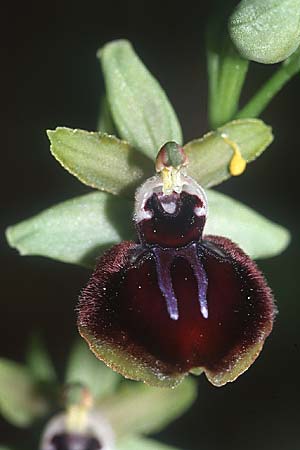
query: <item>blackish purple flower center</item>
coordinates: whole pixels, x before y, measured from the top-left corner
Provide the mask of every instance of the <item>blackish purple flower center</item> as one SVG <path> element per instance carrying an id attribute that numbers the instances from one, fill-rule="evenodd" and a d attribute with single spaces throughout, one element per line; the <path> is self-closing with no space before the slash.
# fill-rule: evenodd
<path id="1" fill-rule="evenodd" d="M 200 240 L 206 219 L 205 215 L 197 215 L 195 210 L 203 208 L 203 201 L 195 195 L 191 195 L 183 191 L 181 194 L 175 193 L 171 195 L 154 194 L 146 201 L 145 208 L 151 218 L 147 218 L 137 223 L 137 228 L 141 242 L 148 246 L 159 246 L 164 248 L 168 247 L 177 248 Z"/>
<path id="2" fill-rule="evenodd" d="M 188 187 L 189 192 L 184 191 L 180 193 L 176 192 L 166 196 L 158 186 L 154 186 L 153 193 L 147 193 L 149 198 L 145 197 L 142 203 L 143 213 L 141 220 L 136 220 L 136 226 L 142 245 L 155 257 L 158 283 L 167 304 L 167 309 L 171 319 L 177 320 L 179 316 L 177 299 L 174 291 L 171 273 L 171 267 L 175 257 L 180 257 L 189 262 L 197 282 L 198 290 L 198 299 L 201 313 L 204 318 L 208 318 L 208 308 L 206 294 L 208 281 L 206 273 L 198 254 L 196 243 L 201 241 L 206 218 L 206 198 L 202 191 L 197 187 L 193 189 L 193 185 Z M 137 201 L 139 209 L 141 202 Z"/>
<path id="3" fill-rule="evenodd" d="M 78 434 L 63 432 L 62 433 L 55 435 L 51 441 L 51 443 L 53 450 L 101 450 L 102 446 L 98 440 L 93 437 L 89 437 Z"/>

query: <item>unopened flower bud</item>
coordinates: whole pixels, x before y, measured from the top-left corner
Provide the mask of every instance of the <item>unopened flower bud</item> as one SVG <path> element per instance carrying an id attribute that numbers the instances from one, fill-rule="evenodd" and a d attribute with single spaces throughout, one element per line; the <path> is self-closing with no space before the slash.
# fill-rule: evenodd
<path id="1" fill-rule="evenodd" d="M 235 45 L 243 57 L 247 59 L 266 64 L 276 63 L 284 60 L 290 56 L 300 45 L 300 0 L 242 0 L 237 6 L 233 12 L 229 20 L 229 33 Z"/>

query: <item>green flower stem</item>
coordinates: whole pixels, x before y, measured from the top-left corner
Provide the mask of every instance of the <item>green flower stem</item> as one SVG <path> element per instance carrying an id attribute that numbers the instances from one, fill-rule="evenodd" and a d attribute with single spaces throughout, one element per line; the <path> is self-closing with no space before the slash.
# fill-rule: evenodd
<path id="1" fill-rule="evenodd" d="M 208 30 L 207 37 L 207 56 L 208 72 L 209 94 L 209 118 L 212 128 L 218 128 L 233 118 L 237 111 L 241 92 L 248 69 L 249 61 L 242 58 L 235 49 L 226 31 L 222 30 L 222 24 L 216 23 L 211 23 Z"/>
<path id="2" fill-rule="evenodd" d="M 242 88 L 248 71 L 249 61 L 240 57 L 231 42 L 228 36 L 225 46 L 222 64 L 220 68 L 219 83 L 219 109 L 218 107 L 214 126 L 217 127 L 222 126 L 233 118 L 237 111 Z"/>
<path id="3" fill-rule="evenodd" d="M 246 105 L 240 110 L 236 116 L 236 118 L 254 118 L 259 116 L 268 105 L 273 98 L 293 76 L 300 72 L 300 47 L 293 55 L 284 62 L 264 85 L 260 89 Z"/>
<path id="4" fill-rule="evenodd" d="M 217 114 L 217 110 L 219 105 L 218 92 L 218 82 L 219 70 L 220 56 L 217 51 L 216 32 L 216 24 L 212 23 L 208 25 L 206 37 L 207 45 L 207 59 L 208 81 L 208 112 L 209 120 L 211 124 L 214 122 L 214 118 Z"/>

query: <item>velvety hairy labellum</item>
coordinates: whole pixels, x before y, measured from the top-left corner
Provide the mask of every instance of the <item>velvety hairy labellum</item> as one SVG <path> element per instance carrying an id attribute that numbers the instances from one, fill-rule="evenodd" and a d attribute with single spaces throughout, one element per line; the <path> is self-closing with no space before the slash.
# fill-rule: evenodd
<path id="1" fill-rule="evenodd" d="M 113 247 L 100 258 L 93 274 L 80 298 L 78 320 L 79 330 L 97 356 L 124 376 L 156 385 L 174 386 L 190 371 L 204 372 L 213 385 L 220 386 L 235 379 L 249 367 L 259 354 L 266 338 L 271 331 L 274 317 L 274 306 L 271 292 L 257 266 L 244 252 L 227 238 L 203 235 L 208 206 L 205 191 L 190 177 L 180 174 L 180 188 L 165 194 L 163 177 L 158 175 L 147 180 L 137 192 L 134 220 L 138 236 L 138 242 L 123 242 Z M 176 184 L 179 179 L 176 171 Z"/>

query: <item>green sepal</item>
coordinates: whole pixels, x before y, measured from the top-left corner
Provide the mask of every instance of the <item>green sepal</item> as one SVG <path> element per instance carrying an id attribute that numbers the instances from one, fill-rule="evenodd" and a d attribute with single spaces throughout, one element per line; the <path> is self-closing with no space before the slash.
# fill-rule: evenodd
<path id="1" fill-rule="evenodd" d="M 208 219 L 204 231 L 205 235 L 212 234 L 227 237 L 237 244 L 250 256 L 254 259 L 271 257 L 279 254 L 284 251 L 290 241 L 290 234 L 287 229 L 267 219 L 252 209 L 232 198 L 218 192 L 211 190 L 207 190 L 209 210 Z"/>
<path id="2" fill-rule="evenodd" d="M 54 365 L 46 348 L 39 334 L 36 333 L 31 336 L 26 356 L 26 365 L 34 379 L 40 382 L 51 383 L 57 383 L 57 375 L 55 370 Z"/>
<path id="3" fill-rule="evenodd" d="M 0 360 L 0 411 L 7 421 L 18 427 L 27 427 L 37 418 L 47 413 L 47 404 L 45 400 L 38 391 L 36 383 L 29 371 L 25 366 L 9 360 L 2 358 Z"/>
<path id="4" fill-rule="evenodd" d="M 98 55 L 101 61 L 109 104 L 114 121 L 120 136 L 149 157 L 154 159 L 160 147 L 168 141 L 173 141 L 182 144 L 182 132 L 176 115 L 164 91 L 139 58 L 129 42 L 125 40 L 118 40 L 109 43 L 99 50 Z"/>
<path id="5" fill-rule="evenodd" d="M 33 217 L 8 228 L 6 232 L 7 240 L 11 246 L 17 248 L 21 255 L 39 255 L 69 263 L 77 264 L 89 267 L 93 266 L 96 258 L 105 250 L 121 240 L 131 239 L 134 235 L 131 218 L 132 214 L 133 202 L 104 192 L 93 192 L 61 203 L 47 209 Z"/>
<path id="6" fill-rule="evenodd" d="M 229 169 L 229 165 L 233 155 L 233 149 L 222 137 L 222 132 L 232 141 L 237 144 L 244 159 L 248 162 L 255 160 L 270 144 L 273 140 L 272 129 L 259 119 L 241 119 L 230 122 L 216 130 L 207 134 L 202 138 L 193 140 L 185 145 L 184 148 L 189 159 L 189 164 L 186 172 L 197 181 L 202 187 L 212 187 L 231 177 Z"/>
<path id="7" fill-rule="evenodd" d="M 48 130 L 47 133 L 51 143 L 50 151 L 64 168 L 86 185 L 114 194 L 121 194 L 125 196 L 131 196 L 138 185 L 153 172 L 153 163 L 146 157 L 136 150 L 126 142 L 119 139 L 114 136 L 99 132 L 90 132 L 82 130 L 59 127 L 54 130 Z"/>
<path id="8" fill-rule="evenodd" d="M 10 245 L 18 249 L 22 255 L 40 255 L 66 262 L 81 265 L 88 267 L 93 267 L 96 257 L 101 255 L 104 250 L 123 240 L 136 240 L 132 222 L 133 201 L 123 199 L 101 192 L 95 192 L 72 199 L 52 207 L 33 217 L 8 228 L 7 233 L 7 238 Z M 288 231 L 279 225 L 275 224 L 241 203 L 217 192 L 208 190 L 209 216 L 204 232 L 228 237 L 235 242 L 253 258 L 260 258 L 273 256 L 278 254 L 286 248 L 290 239 Z"/>
<path id="9" fill-rule="evenodd" d="M 98 119 L 97 130 L 98 132 L 105 133 L 111 135 L 116 135 L 115 125 L 114 124 L 109 105 L 107 99 L 106 95 L 103 95 L 100 105 L 100 111 Z"/>
<path id="10" fill-rule="evenodd" d="M 148 439 L 141 437 L 134 436 L 118 441 L 116 445 L 115 450 L 179 450 L 178 448 L 164 444 L 152 439 Z"/>
<path id="11" fill-rule="evenodd" d="M 67 364 L 65 376 L 65 383 L 79 383 L 90 390 L 95 400 L 98 401 L 102 398 L 114 392 L 121 379 L 121 377 L 115 372 L 110 369 L 95 357 L 86 344 L 82 339 L 78 338 L 72 348 Z"/>
<path id="12" fill-rule="evenodd" d="M 125 382 L 114 398 L 109 398 L 101 406 L 105 412 L 105 416 L 109 421 L 118 437 L 135 434 L 147 434 L 157 432 L 181 415 L 189 408 L 196 398 L 197 390 L 195 380 L 191 377 L 184 380 L 180 385 L 175 388 L 171 389 L 151 387 L 137 382 Z"/>

